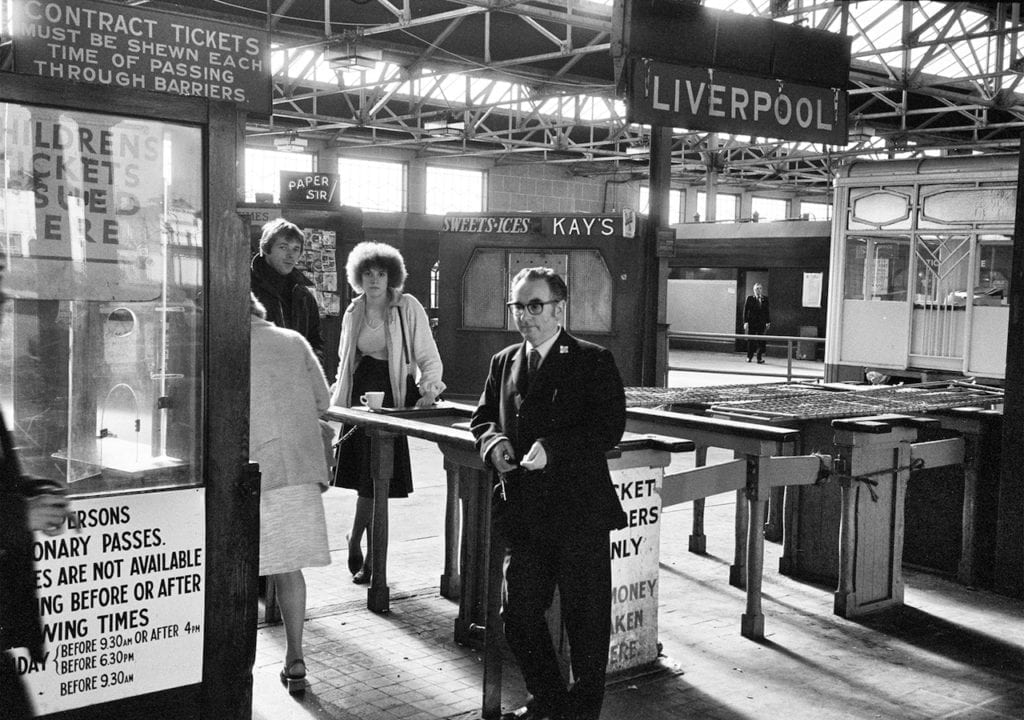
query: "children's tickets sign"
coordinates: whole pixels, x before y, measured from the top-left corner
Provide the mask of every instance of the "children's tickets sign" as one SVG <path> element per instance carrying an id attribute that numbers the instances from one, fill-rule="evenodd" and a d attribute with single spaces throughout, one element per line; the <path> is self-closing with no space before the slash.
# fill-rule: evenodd
<path id="1" fill-rule="evenodd" d="M 205 591 L 205 490 L 193 489 L 72 500 L 71 528 L 55 538 L 37 532 L 34 547 L 37 592 L 46 645 L 43 660 L 34 663 L 23 649 L 15 659 L 40 716 L 201 682 Z"/>

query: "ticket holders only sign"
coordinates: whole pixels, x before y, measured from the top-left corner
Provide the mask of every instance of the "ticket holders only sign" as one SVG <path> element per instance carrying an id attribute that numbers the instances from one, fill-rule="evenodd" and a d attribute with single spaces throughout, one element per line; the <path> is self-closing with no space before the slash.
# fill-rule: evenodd
<path id="1" fill-rule="evenodd" d="M 612 478 L 628 520 L 627 527 L 610 533 L 610 550 L 612 569 L 611 631 L 607 672 L 611 674 L 653 662 L 658 657 L 658 606 L 661 500 L 663 468 L 647 466 L 617 469 L 611 460 Z"/>
<path id="2" fill-rule="evenodd" d="M 202 682 L 205 557 L 204 490 L 193 489 L 72 500 L 71 527 L 60 536 L 50 537 L 37 532 L 34 547 L 37 591 L 46 644 L 44 660 L 34 664 L 23 650 L 15 659 L 40 716 Z"/>
<path id="3" fill-rule="evenodd" d="M 709 68 L 689 67 L 640 58 L 633 65 L 632 89 L 627 110 L 630 122 L 669 127 L 679 127 L 821 143 L 847 144 L 847 96 L 838 89 L 809 86 L 787 81 L 768 79 Z"/>
<path id="4" fill-rule="evenodd" d="M 73 81 L 232 101 L 254 113 L 270 114 L 272 101 L 269 34 L 264 30 L 197 17 L 167 13 L 89 0 L 13 0 L 14 63 L 16 72 L 53 77 Z"/>

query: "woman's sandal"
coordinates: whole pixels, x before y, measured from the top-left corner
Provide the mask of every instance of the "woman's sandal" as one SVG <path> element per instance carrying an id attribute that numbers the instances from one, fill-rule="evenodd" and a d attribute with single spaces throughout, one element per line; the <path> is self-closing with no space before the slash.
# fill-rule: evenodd
<path id="1" fill-rule="evenodd" d="M 352 581 L 356 584 L 369 584 L 372 578 L 371 569 L 367 566 L 362 566 L 353 576 Z"/>
<path id="2" fill-rule="evenodd" d="M 306 668 L 303 659 L 296 659 L 284 666 L 280 673 L 280 677 L 282 684 L 286 686 L 287 690 L 290 694 L 295 694 L 304 692 L 306 685 Z"/>
<path id="3" fill-rule="evenodd" d="M 364 564 L 364 558 L 361 548 L 358 544 L 353 548 L 350 538 L 350 535 L 346 535 L 346 541 L 348 548 L 348 558 L 347 562 L 350 573 L 354 575 L 358 573 Z"/>

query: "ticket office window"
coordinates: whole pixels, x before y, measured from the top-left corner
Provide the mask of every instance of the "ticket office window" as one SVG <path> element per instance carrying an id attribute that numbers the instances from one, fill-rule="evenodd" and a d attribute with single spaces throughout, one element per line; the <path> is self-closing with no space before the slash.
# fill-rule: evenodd
<path id="1" fill-rule="evenodd" d="M 0 240 L 5 257 L 4 289 L 9 298 L 0 321 L 0 404 L 26 473 L 66 482 L 73 493 L 117 492 L 201 483 L 203 346 L 202 283 L 204 272 L 202 130 L 187 125 L 12 103 L 0 103 L 0 157 L 5 158 L 0 183 Z"/>
<path id="2" fill-rule="evenodd" d="M 980 238 L 978 245 L 978 254 L 976 266 L 973 304 L 977 306 L 1008 305 L 1009 299 L 1013 246 L 1011 236 L 991 235 Z"/>
<path id="3" fill-rule="evenodd" d="M 891 237 L 874 237 L 849 235 L 846 240 L 844 299 L 852 300 L 903 301 L 907 299 L 910 258 L 910 238 L 905 236 Z"/>
<path id="4" fill-rule="evenodd" d="M 611 332 L 613 295 L 611 274 L 600 252 L 595 249 L 584 249 L 564 251 L 530 250 L 499 248 L 477 248 L 473 253 L 463 279 L 463 303 L 462 314 L 464 327 L 476 329 L 497 329 L 515 331 L 516 325 L 505 305 L 511 294 L 511 281 L 521 269 L 540 266 L 552 268 L 565 279 L 568 291 L 568 300 L 566 306 L 566 326 L 569 331 L 581 333 L 600 333 Z"/>

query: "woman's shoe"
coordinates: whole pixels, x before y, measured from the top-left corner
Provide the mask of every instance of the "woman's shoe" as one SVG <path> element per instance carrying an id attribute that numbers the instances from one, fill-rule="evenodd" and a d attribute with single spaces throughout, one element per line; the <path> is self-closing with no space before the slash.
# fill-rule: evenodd
<path id="1" fill-rule="evenodd" d="M 346 542 L 348 546 L 348 568 L 353 575 L 357 574 L 364 565 L 364 558 L 361 548 L 358 544 L 353 548 L 350 538 L 350 535 L 346 535 Z"/>
<path id="2" fill-rule="evenodd" d="M 304 692 L 306 685 L 306 668 L 303 659 L 296 659 L 284 666 L 280 673 L 280 677 L 282 684 L 286 686 L 287 690 L 290 694 L 295 694 Z"/>
<path id="3" fill-rule="evenodd" d="M 364 566 L 357 571 L 353 576 L 353 583 L 358 584 L 369 584 L 371 581 L 371 571 L 369 567 Z"/>

